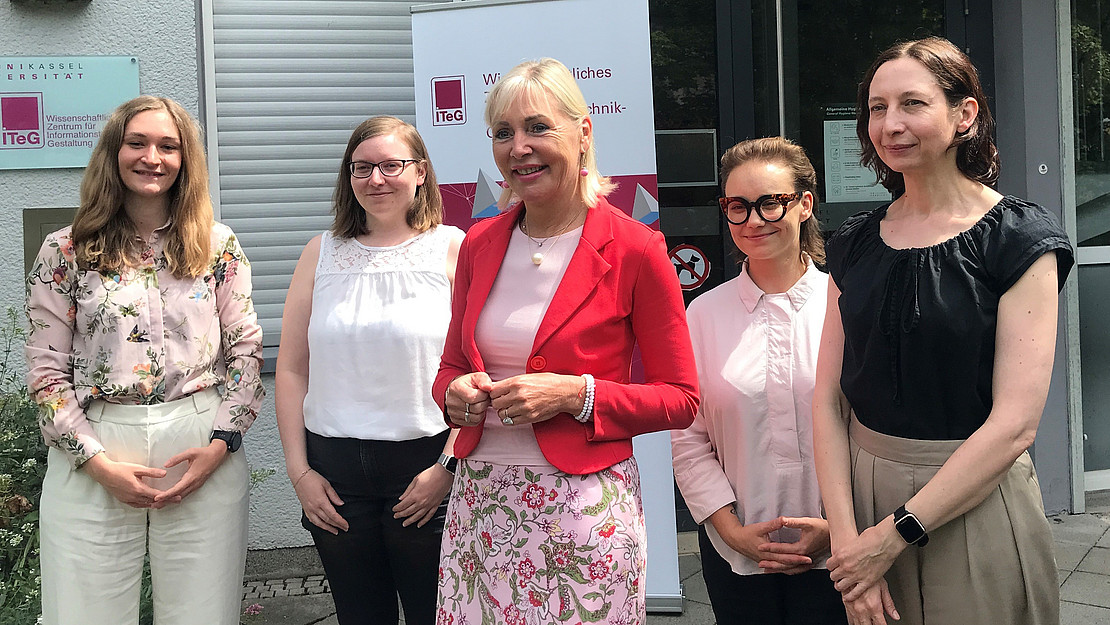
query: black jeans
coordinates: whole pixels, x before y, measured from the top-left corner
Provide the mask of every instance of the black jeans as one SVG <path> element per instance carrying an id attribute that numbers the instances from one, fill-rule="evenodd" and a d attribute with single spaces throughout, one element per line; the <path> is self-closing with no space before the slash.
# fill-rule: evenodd
<path id="1" fill-rule="evenodd" d="M 349 531 L 334 535 L 315 526 L 302 514 L 302 524 L 312 535 L 330 584 L 339 622 L 343 625 L 394 624 L 398 622 L 398 595 L 408 625 L 433 625 L 435 620 L 440 544 L 447 503 L 446 497 L 433 518 L 420 529 L 415 523 L 403 528 L 401 519 L 394 519 L 392 509 L 414 476 L 435 464 L 449 433 L 407 441 L 379 441 L 324 437 L 305 431 L 309 466 L 329 481 L 345 504 L 335 508 L 349 524 Z"/>
<path id="2" fill-rule="evenodd" d="M 718 625 L 847 625 L 847 619 L 840 593 L 834 588 L 827 570 L 815 569 L 796 575 L 786 575 L 782 573 L 739 575 L 732 571 L 731 566 L 716 550 L 703 527 L 699 525 L 699 539 L 703 576 Z"/>

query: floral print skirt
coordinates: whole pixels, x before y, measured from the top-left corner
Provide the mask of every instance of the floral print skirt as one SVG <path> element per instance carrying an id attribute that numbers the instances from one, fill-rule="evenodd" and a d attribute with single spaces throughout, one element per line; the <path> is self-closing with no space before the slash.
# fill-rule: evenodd
<path id="1" fill-rule="evenodd" d="M 549 466 L 502 465 L 462 459 L 453 487 L 443 534 L 439 580 L 437 625 L 529 625 L 605 623 L 615 625 L 639 625 L 645 621 L 646 538 L 638 468 L 633 457 L 594 474 L 570 475 Z"/>

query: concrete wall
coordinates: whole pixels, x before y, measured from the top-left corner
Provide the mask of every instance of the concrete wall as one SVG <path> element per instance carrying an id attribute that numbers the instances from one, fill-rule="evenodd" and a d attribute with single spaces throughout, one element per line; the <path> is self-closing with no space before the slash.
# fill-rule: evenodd
<path id="1" fill-rule="evenodd" d="M 274 469 L 274 474 L 252 490 L 250 500 L 249 549 L 268 549 L 312 545 L 310 534 L 300 526 L 300 505 L 286 475 L 284 459 L 276 424 L 274 402 L 274 376 L 269 374 L 264 376 L 266 396 L 258 418 L 244 439 L 244 448 L 247 452 L 247 459 L 252 469 Z"/>

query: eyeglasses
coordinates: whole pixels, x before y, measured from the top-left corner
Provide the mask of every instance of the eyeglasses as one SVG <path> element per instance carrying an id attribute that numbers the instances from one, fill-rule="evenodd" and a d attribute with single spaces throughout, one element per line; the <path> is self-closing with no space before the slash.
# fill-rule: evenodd
<path id="1" fill-rule="evenodd" d="M 765 222 L 771 223 L 779 221 L 784 218 L 789 205 L 801 197 L 800 192 L 763 195 L 752 202 L 740 197 L 719 197 L 718 201 L 727 221 L 734 225 L 742 225 L 747 222 L 753 209 L 758 213 L 760 218 Z"/>
<path id="2" fill-rule="evenodd" d="M 420 159 L 391 159 L 376 163 L 364 161 L 352 161 L 348 165 L 352 177 L 361 179 L 368 178 L 373 174 L 375 167 L 379 170 L 384 177 L 397 177 L 402 173 L 409 163 L 413 163 L 420 162 Z"/>

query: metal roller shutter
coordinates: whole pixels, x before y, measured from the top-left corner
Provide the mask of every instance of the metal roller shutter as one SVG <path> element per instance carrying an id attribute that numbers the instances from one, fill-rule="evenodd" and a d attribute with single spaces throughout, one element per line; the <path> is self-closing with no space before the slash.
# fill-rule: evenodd
<path id="1" fill-rule="evenodd" d="M 276 355 L 285 294 L 301 250 L 311 237 L 329 227 L 331 199 L 339 161 L 352 128 L 371 115 L 389 114 L 414 122 L 414 103 L 410 8 L 412 1 L 312 0 L 204 0 L 202 6 L 206 27 L 209 102 L 208 125 L 216 130 L 215 142 L 209 139 L 210 150 L 215 153 L 214 178 L 218 179 L 218 217 L 236 232 L 253 267 L 254 300 L 264 331 L 268 367 Z"/>

